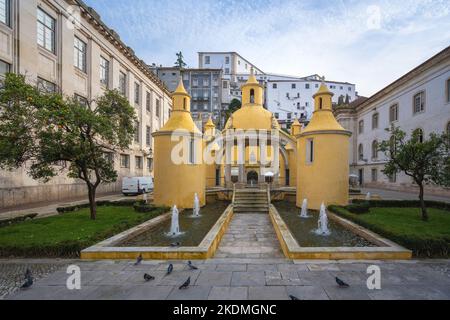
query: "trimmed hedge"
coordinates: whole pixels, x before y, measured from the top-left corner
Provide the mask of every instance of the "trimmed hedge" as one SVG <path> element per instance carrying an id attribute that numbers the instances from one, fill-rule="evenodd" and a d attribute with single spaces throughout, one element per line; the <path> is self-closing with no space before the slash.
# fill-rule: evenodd
<path id="1" fill-rule="evenodd" d="M 356 203 L 348 205 L 346 208 L 349 212 L 356 214 L 361 214 L 368 213 L 370 209 L 370 206 L 368 202 L 362 202 L 360 203 Z"/>
<path id="2" fill-rule="evenodd" d="M 403 208 L 407 207 L 407 208 L 411 207 L 420 208 L 420 200 L 369 200 L 353 199 L 352 202 L 353 204 L 368 203 L 370 207 L 396 207 Z M 426 206 L 430 208 L 440 209 L 443 210 L 450 211 L 450 203 L 445 202 L 433 201 L 425 201 Z"/>
<path id="3" fill-rule="evenodd" d="M 3 258 L 56 258 L 79 258 L 82 250 L 104 240 L 147 221 L 167 212 L 168 212 L 168 207 L 154 207 L 150 213 L 139 215 L 139 218 L 136 222 L 132 223 L 125 220 L 117 224 L 106 230 L 97 232 L 93 235 L 85 239 L 64 241 L 51 245 L 46 245 L 34 244 L 31 246 L 22 246 L 13 244 L 5 246 L 0 246 L 0 257 Z"/>
<path id="4" fill-rule="evenodd" d="M 155 208 L 155 206 L 151 204 L 145 203 L 145 201 L 136 201 L 133 206 L 135 211 L 139 213 L 145 213 L 153 211 Z"/>
<path id="5" fill-rule="evenodd" d="M 342 217 L 358 224 L 376 233 L 397 243 L 406 248 L 410 249 L 415 257 L 434 258 L 438 258 L 442 257 L 447 258 L 450 254 L 450 238 L 442 237 L 437 237 L 433 238 L 427 237 L 423 237 L 416 235 L 399 235 L 389 231 L 375 224 L 366 222 L 360 217 L 347 211 L 345 207 L 330 205 L 328 210 Z M 378 202 L 378 207 L 392 207 L 392 206 L 396 207 L 400 201 L 393 202 L 389 201 L 390 206 L 388 204 L 388 200 L 382 201 L 374 200 L 376 201 L 368 201 L 370 205 L 374 202 Z M 404 207 L 413 207 L 408 200 L 408 203 L 404 203 Z"/>
<path id="6" fill-rule="evenodd" d="M 135 204 L 135 200 L 122 200 L 118 201 L 96 201 L 97 207 L 106 206 L 128 207 L 132 207 Z M 90 204 L 88 203 L 84 203 L 86 204 L 82 204 L 65 207 L 60 207 L 56 209 L 58 213 L 63 214 L 61 213 L 73 212 L 78 211 L 82 209 L 90 208 Z"/>
<path id="7" fill-rule="evenodd" d="M 6 226 L 25 221 L 29 219 L 34 219 L 34 218 L 39 215 L 36 213 L 32 213 L 34 214 L 29 214 L 22 216 L 17 217 L 9 219 L 5 219 L 0 221 L 0 227 Z"/>

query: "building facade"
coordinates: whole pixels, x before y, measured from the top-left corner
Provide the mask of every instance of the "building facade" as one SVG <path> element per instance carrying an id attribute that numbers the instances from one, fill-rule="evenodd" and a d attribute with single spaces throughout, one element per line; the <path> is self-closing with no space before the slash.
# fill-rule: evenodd
<path id="1" fill-rule="evenodd" d="M 211 115 L 214 122 L 218 124 L 220 121 L 222 102 L 222 69 L 181 69 L 177 67 L 152 67 L 153 71 L 165 84 L 171 92 L 175 90 L 179 82 L 180 77 L 182 77 L 184 86 L 189 94 L 192 98 L 191 107 L 192 117 L 201 130 Z"/>
<path id="2" fill-rule="evenodd" d="M 350 160 L 351 173 L 357 175 L 361 185 L 388 188 L 399 190 L 410 190 L 415 188 L 411 178 L 402 173 L 392 177 L 385 176 L 382 171 L 386 162 L 386 157 L 377 151 L 377 144 L 390 138 L 386 129 L 393 125 L 399 127 L 409 135 L 415 130 L 420 129 L 424 140 L 432 133 L 450 133 L 450 46 L 371 97 L 359 99 L 353 103 L 335 108 L 334 112 L 339 122 L 347 129 L 353 132 L 351 143 Z M 450 195 L 450 190 L 430 185 L 427 188 L 429 192 L 437 194 Z"/>
<path id="3" fill-rule="evenodd" d="M 154 75 L 144 62 L 137 57 L 132 50 L 123 43 L 117 33 L 106 26 L 96 12 L 81 1 L 69 0 L 65 1 L 49 0 L 0 0 L 0 74 L 12 72 L 26 75 L 27 81 L 37 84 L 41 90 L 57 91 L 67 96 L 74 96 L 83 101 L 92 101 L 103 94 L 106 89 L 117 89 L 129 99 L 131 105 L 135 107 L 138 120 L 136 124 L 138 130 L 133 143 L 127 152 L 111 156 L 120 177 L 149 175 L 152 169 L 153 145 L 152 133 L 162 127 L 169 117 L 172 103 L 169 92 L 162 82 Z M 0 171 L 0 208 L 36 202 L 67 199 L 86 195 L 84 182 L 68 179 L 63 173 L 47 184 L 38 183 L 27 176 L 27 167 L 11 172 Z M 100 192 L 120 191 L 120 178 L 117 183 L 102 186 Z"/>

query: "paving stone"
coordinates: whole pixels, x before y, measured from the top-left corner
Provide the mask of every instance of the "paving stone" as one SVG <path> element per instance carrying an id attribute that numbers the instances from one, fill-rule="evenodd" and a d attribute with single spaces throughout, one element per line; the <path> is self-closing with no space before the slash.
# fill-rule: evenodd
<path id="1" fill-rule="evenodd" d="M 371 299 L 368 293 L 369 291 L 366 286 L 356 285 L 351 285 L 347 288 L 340 288 L 337 284 L 333 286 L 324 286 L 324 289 L 331 300 L 369 300 Z"/>
<path id="2" fill-rule="evenodd" d="M 277 265 L 273 264 L 248 264 L 247 267 L 247 271 L 277 271 Z"/>
<path id="3" fill-rule="evenodd" d="M 307 266 L 310 271 L 340 271 L 339 265 L 337 264 L 308 264 Z"/>
<path id="4" fill-rule="evenodd" d="M 229 286 L 231 281 L 232 276 L 232 272 L 220 271 L 222 272 L 216 271 L 202 271 L 198 277 L 195 283 L 196 285 L 201 286 Z"/>
<path id="5" fill-rule="evenodd" d="M 212 287 L 208 286 L 191 286 L 186 289 L 181 290 L 177 288 L 174 288 L 167 298 L 169 300 L 207 300 Z"/>
<path id="6" fill-rule="evenodd" d="M 213 287 L 210 292 L 208 299 L 211 300 L 246 300 L 248 297 L 248 287 Z"/>
<path id="7" fill-rule="evenodd" d="M 249 287 L 248 290 L 248 299 L 251 300 L 288 300 L 289 298 L 285 287 L 283 286 L 273 286 L 271 287 Z"/>
<path id="8" fill-rule="evenodd" d="M 178 289 L 171 286 L 155 286 L 139 285 L 135 285 L 129 287 L 126 291 L 126 299 L 131 300 L 165 300 L 173 290 Z"/>
<path id="9" fill-rule="evenodd" d="M 300 300 L 329 300 L 329 298 L 327 294 L 323 288 L 318 286 L 288 286 L 290 287 L 286 287 L 286 290 L 288 295 L 292 295 L 299 299 Z"/>
<path id="10" fill-rule="evenodd" d="M 233 272 L 233 273 L 231 281 L 231 286 L 264 286 L 265 284 L 265 273 L 262 271 L 255 271 L 253 272 Z"/>
<path id="11" fill-rule="evenodd" d="M 247 271 L 247 265 L 245 264 L 229 264 L 227 265 L 219 265 L 216 267 L 216 271 Z"/>
<path id="12" fill-rule="evenodd" d="M 286 264 L 278 264 L 277 267 L 278 271 L 283 272 L 292 272 L 305 271 L 309 271 L 308 267 L 305 265 Z"/>
<path id="13" fill-rule="evenodd" d="M 197 270 L 195 271 L 185 271 L 173 273 L 169 275 L 165 275 L 159 280 L 158 285 L 165 286 L 177 286 L 177 287 L 181 285 L 190 277 L 191 277 L 191 284 L 195 283 L 200 273 L 201 272 Z"/>
<path id="14" fill-rule="evenodd" d="M 385 286 L 384 287 L 382 283 L 382 290 L 371 290 L 368 294 L 371 299 L 376 300 L 450 300 L 450 290 L 448 286 L 442 286 L 438 287 L 425 285 L 421 286 L 416 286 L 394 285 Z"/>

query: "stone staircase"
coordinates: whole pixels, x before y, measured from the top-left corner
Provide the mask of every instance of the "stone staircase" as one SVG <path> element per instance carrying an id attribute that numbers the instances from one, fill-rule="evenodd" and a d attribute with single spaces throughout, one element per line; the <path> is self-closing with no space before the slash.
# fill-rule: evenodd
<path id="1" fill-rule="evenodd" d="M 244 213 L 253 213 L 268 214 L 269 210 L 269 203 L 268 194 L 267 190 L 256 189 L 250 188 L 244 188 L 242 189 L 236 189 L 234 192 L 234 200 L 233 205 L 235 214 Z"/>

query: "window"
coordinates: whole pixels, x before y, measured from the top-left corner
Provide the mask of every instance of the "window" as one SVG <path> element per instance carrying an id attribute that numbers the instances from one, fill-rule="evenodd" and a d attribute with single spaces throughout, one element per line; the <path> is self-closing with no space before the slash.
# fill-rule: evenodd
<path id="1" fill-rule="evenodd" d="M 105 154 L 104 152 L 104 159 L 112 165 L 114 165 L 114 153 L 110 152 L 106 152 Z"/>
<path id="2" fill-rule="evenodd" d="M 310 89 L 310 84 L 305 84 L 305 89 Z M 317 88 L 317 85 L 316 86 Z"/>
<path id="3" fill-rule="evenodd" d="M 102 57 L 100 57 L 100 83 L 108 88 L 109 82 L 109 61 L 106 59 Z"/>
<path id="4" fill-rule="evenodd" d="M 141 142 L 140 141 L 140 124 L 137 120 L 135 123 L 135 132 L 134 141 L 137 143 Z"/>
<path id="5" fill-rule="evenodd" d="M 423 92 L 417 93 L 419 94 L 414 95 L 413 102 L 413 113 L 415 114 L 423 112 L 425 109 L 425 92 L 421 91 Z"/>
<path id="6" fill-rule="evenodd" d="M 76 94 L 74 96 L 76 100 L 80 105 L 84 106 L 88 106 L 88 102 L 87 98 L 84 97 L 80 95 Z"/>
<path id="7" fill-rule="evenodd" d="M 150 92 L 146 92 L 146 110 L 147 112 L 151 112 L 151 94 Z"/>
<path id="8" fill-rule="evenodd" d="M 321 98 L 319 98 L 319 109 L 321 110 L 323 107 L 323 99 Z"/>
<path id="9" fill-rule="evenodd" d="M 372 129 L 378 129 L 379 115 L 380 114 L 376 113 L 372 116 Z"/>
<path id="10" fill-rule="evenodd" d="M 156 102 L 156 107 L 155 109 L 157 118 L 158 117 L 160 117 L 160 99 L 157 99 Z"/>
<path id="11" fill-rule="evenodd" d="M 391 183 L 396 183 L 397 179 L 397 175 L 394 173 L 393 175 L 389 176 L 388 176 L 390 184 Z"/>
<path id="12" fill-rule="evenodd" d="M 121 72 L 120 71 L 119 78 L 119 89 L 120 93 L 124 96 L 126 96 L 127 77 L 127 75 L 125 73 Z"/>
<path id="13" fill-rule="evenodd" d="M 223 81 L 223 89 L 228 89 L 228 82 L 227 81 Z"/>
<path id="14" fill-rule="evenodd" d="M 9 26 L 10 24 L 10 0 L 0 0 L 0 22 Z"/>
<path id="15" fill-rule="evenodd" d="M 229 74 L 230 73 L 230 69 L 229 68 L 225 68 L 225 74 Z"/>
<path id="16" fill-rule="evenodd" d="M 250 103 L 255 103 L 255 93 L 254 89 L 251 89 L 250 92 Z"/>
<path id="17" fill-rule="evenodd" d="M 391 123 L 397 121 L 398 121 L 398 104 L 397 104 L 390 106 L 390 113 L 389 118 Z"/>
<path id="18" fill-rule="evenodd" d="M 351 92 L 352 91 L 352 87 L 348 87 L 348 91 Z"/>
<path id="19" fill-rule="evenodd" d="M 447 102 L 450 102 L 450 79 L 447 79 L 446 84 L 446 90 L 447 98 Z"/>
<path id="20" fill-rule="evenodd" d="M 74 66 L 81 71 L 86 72 L 86 65 L 87 47 L 86 43 L 79 39 L 79 38 L 75 37 L 74 44 Z"/>
<path id="21" fill-rule="evenodd" d="M 279 119 L 279 113 L 276 113 L 274 114 L 276 119 Z"/>
<path id="22" fill-rule="evenodd" d="M 363 146 L 361 143 L 358 148 L 358 160 L 363 161 L 364 159 L 364 153 Z"/>
<path id="23" fill-rule="evenodd" d="M 38 45 L 55 54 L 55 41 L 56 23 L 55 19 L 42 10 L 43 9 L 37 8 L 37 39 Z"/>
<path id="24" fill-rule="evenodd" d="M 292 113 L 287 113 L 287 119 L 290 120 L 292 119 Z"/>
<path id="25" fill-rule="evenodd" d="M 225 64 L 229 64 L 230 62 L 230 57 L 226 57 L 225 60 Z"/>
<path id="26" fill-rule="evenodd" d="M 130 156 L 125 154 L 122 154 L 120 157 L 120 164 L 121 168 L 129 168 L 130 166 Z"/>
<path id="27" fill-rule="evenodd" d="M 189 144 L 189 163 L 191 164 L 195 164 L 195 141 L 192 137 Z"/>
<path id="28" fill-rule="evenodd" d="M 378 178 L 378 170 L 374 168 L 374 170 L 373 168 L 371 172 L 372 178 L 372 182 L 377 182 Z"/>
<path id="29" fill-rule="evenodd" d="M 56 84 L 53 83 L 41 78 L 38 78 L 37 81 L 37 87 L 39 91 L 46 93 L 55 93 L 56 91 Z"/>
<path id="30" fill-rule="evenodd" d="M 378 159 L 378 143 L 376 140 L 372 142 L 372 159 Z"/>
<path id="31" fill-rule="evenodd" d="M 343 86 L 340 86 L 340 90 L 343 90 Z"/>
<path id="32" fill-rule="evenodd" d="M 273 89 L 277 89 L 277 83 L 275 83 L 271 86 L 273 86 Z"/>
<path id="33" fill-rule="evenodd" d="M 307 162 L 308 164 L 312 164 L 314 161 L 314 141 L 313 139 L 309 139 L 307 140 L 306 149 L 306 156 Z"/>
<path id="34" fill-rule="evenodd" d="M 153 159 L 151 158 L 147 158 L 147 169 L 150 173 L 152 171 L 153 165 Z"/>
<path id="35" fill-rule="evenodd" d="M 209 65 L 210 63 L 210 56 L 205 56 L 205 64 Z"/>
<path id="36" fill-rule="evenodd" d="M 151 145 L 151 130 L 150 126 L 146 126 L 146 145 L 149 146 Z"/>
<path id="37" fill-rule="evenodd" d="M 358 124 L 358 133 L 361 134 L 364 132 L 364 120 L 360 120 Z"/>
<path id="38" fill-rule="evenodd" d="M 135 90 L 134 101 L 136 105 L 139 105 L 140 103 L 140 84 L 136 82 L 135 85 Z"/>
<path id="39" fill-rule="evenodd" d="M 294 89 L 296 89 L 296 84 L 291 84 L 291 88 Z"/>
<path id="40" fill-rule="evenodd" d="M 420 128 L 417 129 L 413 131 L 418 135 L 418 139 L 420 143 L 423 143 L 424 141 L 424 133 L 422 129 Z"/>
<path id="41" fill-rule="evenodd" d="M 135 156 L 135 168 L 138 169 L 143 169 L 143 158 L 140 156 Z"/>
<path id="42" fill-rule="evenodd" d="M 1 60 L 0 61 L 0 78 L 1 78 L 11 71 L 11 65 Z"/>

